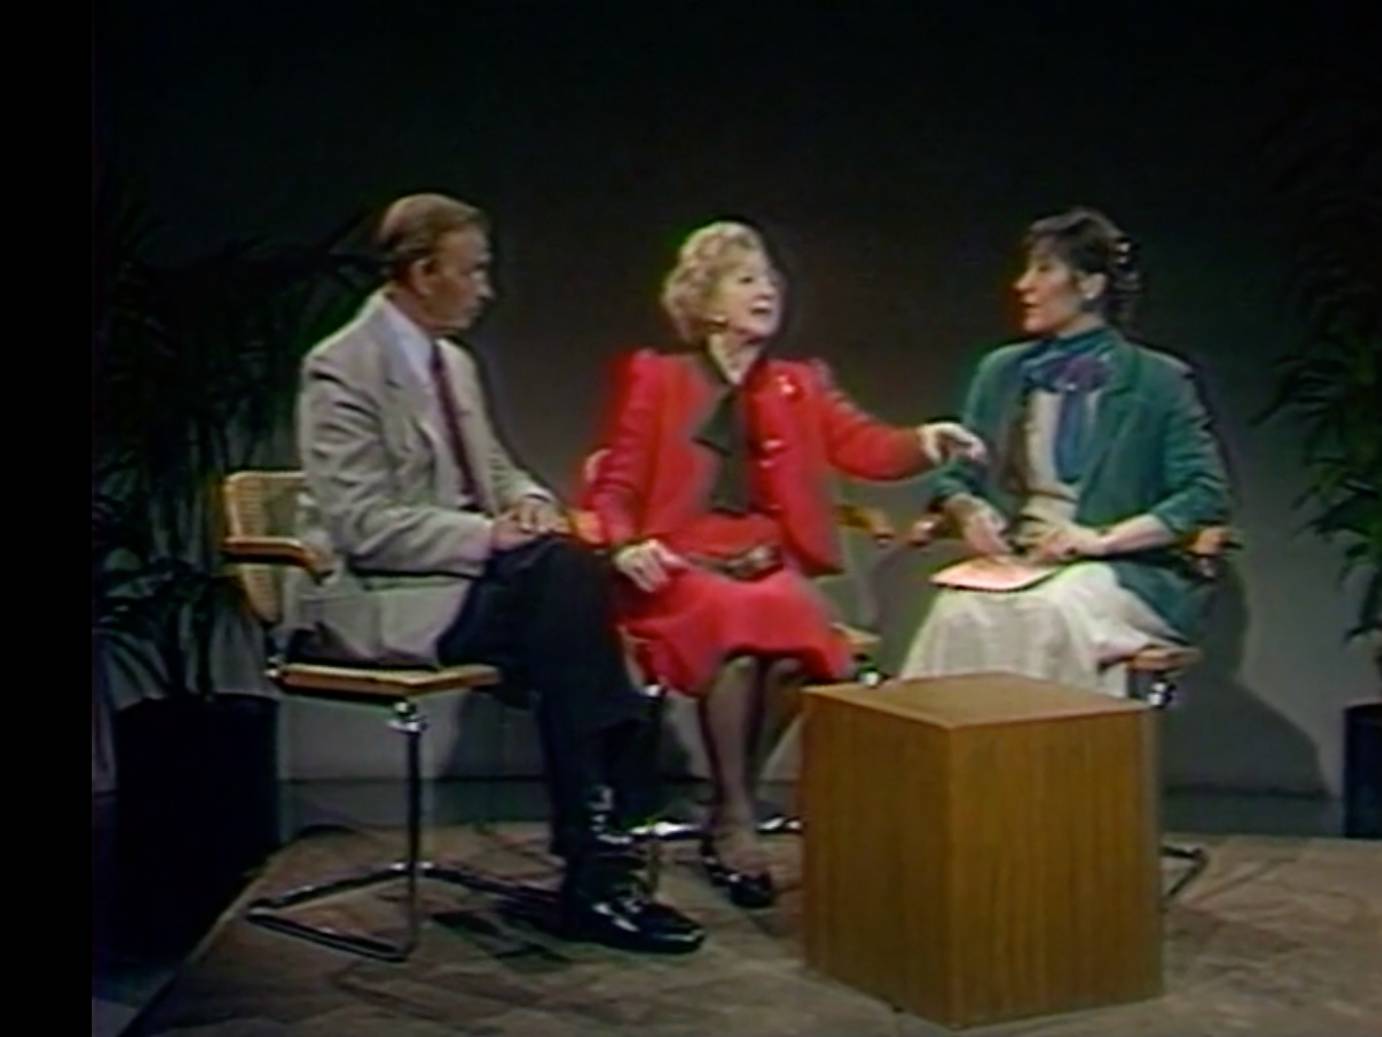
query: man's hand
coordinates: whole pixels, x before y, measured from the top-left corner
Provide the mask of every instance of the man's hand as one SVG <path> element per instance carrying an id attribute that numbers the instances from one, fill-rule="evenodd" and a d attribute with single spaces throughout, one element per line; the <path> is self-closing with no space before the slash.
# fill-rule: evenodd
<path id="1" fill-rule="evenodd" d="M 1108 552 L 1103 533 L 1088 527 L 1072 523 L 1052 527 L 1038 539 L 1028 556 L 1033 560 L 1044 562 L 1071 562 L 1081 558 L 1100 558 Z"/>
<path id="2" fill-rule="evenodd" d="M 512 512 L 521 531 L 537 535 L 569 532 L 569 525 L 563 514 L 551 500 L 545 497 L 527 496 L 520 499 Z"/>
<path id="3" fill-rule="evenodd" d="M 674 571 L 688 567 L 686 561 L 654 538 L 640 543 L 628 545 L 616 553 L 613 559 L 614 566 L 643 592 L 653 592 L 666 585 Z"/>
<path id="4" fill-rule="evenodd" d="M 987 450 L 981 438 L 959 423 L 946 421 L 926 423 L 917 429 L 924 455 L 933 466 L 958 458 L 981 464 L 987 461 Z"/>
<path id="5" fill-rule="evenodd" d="M 491 526 L 491 549 L 495 552 L 502 552 L 512 550 L 537 539 L 541 534 L 526 529 L 521 523 L 517 509 L 502 513 L 496 517 Z"/>

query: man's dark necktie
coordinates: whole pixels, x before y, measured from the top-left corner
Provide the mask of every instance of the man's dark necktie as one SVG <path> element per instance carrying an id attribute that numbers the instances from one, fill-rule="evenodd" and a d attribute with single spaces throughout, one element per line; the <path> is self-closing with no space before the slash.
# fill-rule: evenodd
<path id="1" fill-rule="evenodd" d="M 479 506 L 479 485 L 461 437 L 458 411 L 440 343 L 434 341 L 430 367 L 435 389 L 441 403 L 446 435 L 458 468 L 462 476 L 464 491 L 470 495 L 475 506 Z"/>

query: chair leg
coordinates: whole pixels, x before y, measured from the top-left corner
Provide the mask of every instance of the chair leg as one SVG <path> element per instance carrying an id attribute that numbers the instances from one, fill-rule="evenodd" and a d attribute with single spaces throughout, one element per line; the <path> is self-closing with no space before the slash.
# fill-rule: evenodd
<path id="1" fill-rule="evenodd" d="M 1162 907 L 1167 907 L 1187 886 L 1201 875 L 1208 866 L 1210 857 L 1208 850 L 1202 847 L 1195 847 L 1163 842 L 1159 850 L 1159 858 L 1188 862 L 1189 866 L 1171 884 L 1162 894 Z M 1155 710 L 1161 712 L 1173 706 L 1177 699 L 1177 683 L 1179 675 L 1174 669 L 1142 675 L 1131 674 L 1131 697 L 1142 701 Z"/>
<path id="2" fill-rule="evenodd" d="M 498 759 L 495 763 L 493 773 L 484 779 L 484 787 L 481 798 L 480 816 L 475 825 L 477 831 L 485 835 L 493 835 L 498 819 L 497 794 L 498 771 L 502 768 L 504 751 L 507 743 L 508 715 L 508 707 L 500 701 L 496 706 L 499 710 L 498 725 Z"/>
<path id="3" fill-rule="evenodd" d="M 652 889 L 656 891 L 663 863 L 662 846 L 682 842 L 699 842 L 705 838 L 707 830 L 702 824 L 670 820 L 657 816 L 631 830 L 635 838 L 650 844 L 649 851 L 650 861 L 649 876 Z M 660 684 L 652 684 L 645 687 L 645 692 L 653 702 L 654 741 L 653 754 L 655 760 L 659 759 L 668 690 Z M 800 835 L 803 826 L 799 818 L 785 814 L 776 814 L 757 823 L 758 834 L 762 836 Z M 657 778 L 659 786 L 659 799 L 663 798 L 660 772 Z"/>
<path id="4" fill-rule="evenodd" d="M 654 776 L 658 806 L 649 818 L 631 829 L 634 838 L 648 846 L 648 879 L 651 890 L 655 893 L 658 889 L 665 862 L 663 847 L 667 844 L 680 842 L 701 841 L 705 832 L 704 827 L 697 823 L 670 820 L 662 816 L 666 809 L 666 786 L 661 777 L 660 760 L 667 699 L 671 691 L 664 685 L 655 682 L 644 686 L 644 693 L 652 703 L 651 715 L 653 727 L 652 743 L 650 750 L 656 772 Z"/>
<path id="5" fill-rule="evenodd" d="M 790 814 L 778 813 L 759 822 L 757 828 L 759 835 L 767 837 L 782 835 L 802 835 L 803 823 L 801 817 Z M 888 680 L 888 676 L 876 663 L 872 656 L 867 654 L 859 654 L 854 657 L 855 670 L 853 676 L 854 681 L 872 689 L 878 687 Z"/>
<path id="6" fill-rule="evenodd" d="M 1145 696 L 1145 700 L 1152 708 L 1159 709 L 1169 708 L 1175 704 L 1177 689 L 1177 674 L 1166 672 L 1152 675 Z"/>
<path id="7" fill-rule="evenodd" d="M 854 660 L 855 667 L 854 676 L 854 681 L 866 687 L 873 688 L 878 687 L 889 678 L 869 655 L 857 655 Z"/>
<path id="8" fill-rule="evenodd" d="M 644 691 L 651 701 L 651 720 L 652 728 L 649 751 L 653 773 L 650 775 L 655 787 L 656 804 L 653 808 L 653 820 L 634 829 L 635 838 L 651 825 L 655 833 L 657 822 L 656 818 L 664 809 L 665 787 L 662 781 L 660 763 L 663 725 L 665 720 L 665 706 L 667 690 L 659 682 L 645 686 Z M 647 879 L 650 890 L 655 894 L 659 888 L 663 864 L 662 841 L 654 835 L 648 840 L 648 866 Z"/>
<path id="9" fill-rule="evenodd" d="M 361 874 L 300 887 L 278 895 L 255 899 L 247 908 L 246 920 L 261 927 L 336 950 L 393 963 L 406 961 L 418 944 L 421 923 L 418 889 L 420 879 L 427 878 L 524 901 L 551 902 L 552 892 L 521 883 L 493 878 L 473 869 L 458 865 L 443 865 L 421 860 L 421 811 L 420 740 L 427 722 L 414 703 L 406 700 L 396 704 L 390 726 L 405 736 L 407 771 L 406 802 L 406 858 Z M 363 934 L 342 932 L 327 926 L 316 926 L 289 917 L 281 912 L 350 892 L 393 882 L 401 878 L 406 882 L 404 939 L 398 943 Z"/>
<path id="10" fill-rule="evenodd" d="M 644 687 L 644 693 L 652 703 L 651 720 L 653 727 L 650 750 L 654 771 L 655 793 L 657 804 L 648 818 L 632 828 L 629 832 L 637 841 L 648 844 L 648 882 L 653 893 L 657 891 L 665 862 L 663 848 L 665 844 L 687 841 L 700 841 L 704 832 L 703 826 L 695 823 L 670 820 L 662 816 L 666 809 L 667 791 L 661 776 L 660 760 L 669 688 L 659 683 L 652 683 Z"/>
<path id="11" fill-rule="evenodd" d="M 1189 862 L 1189 866 L 1170 886 L 1163 894 L 1163 906 L 1169 905 L 1185 887 L 1202 874 L 1209 864 L 1209 854 L 1206 848 L 1163 843 L 1160 848 L 1160 857 Z"/>
<path id="12" fill-rule="evenodd" d="M 757 826 L 758 835 L 768 837 L 782 835 L 801 835 L 803 828 L 802 820 L 798 816 L 779 813 L 760 821 Z"/>

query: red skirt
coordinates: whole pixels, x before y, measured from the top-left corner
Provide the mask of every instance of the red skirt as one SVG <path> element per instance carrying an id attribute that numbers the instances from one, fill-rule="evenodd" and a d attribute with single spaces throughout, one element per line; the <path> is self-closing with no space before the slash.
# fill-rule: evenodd
<path id="1" fill-rule="evenodd" d="M 654 593 L 645 593 L 623 580 L 617 598 L 621 626 L 636 643 L 641 664 L 657 678 L 683 694 L 700 695 L 708 691 L 712 678 L 729 657 L 740 654 L 796 658 L 812 681 L 842 680 L 849 672 L 850 654 L 847 642 L 835 627 L 829 602 L 814 584 L 789 566 L 755 579 L 741 580 L 695 565 L 672 573 L 669 583 Z M 761 525 L 732 520 L 697 529 L 697 536 L 665 536 L 666 546 L 679 553 L 724 553 L 731 544 L 736 554 L 745 544 L 737 534 L 752 524 L 761 535 Z M 763 544 L 762 535 L 752 538 Z"/>

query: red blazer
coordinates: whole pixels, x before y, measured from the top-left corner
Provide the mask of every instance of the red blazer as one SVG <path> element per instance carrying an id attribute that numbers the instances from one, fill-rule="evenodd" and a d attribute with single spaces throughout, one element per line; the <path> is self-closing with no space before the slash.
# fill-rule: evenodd
<path id="1" fill-rule="evenodd" d="M 834 386 L 828 368 L 820 361 L 803 362 L 766 358 L 753 366 L 745 386 L 751 472 L 757 497 L 781 524 L 786 549 L 802 570 L 811 575 L 840 570 L 840 553 L 830 481 L 831 468 L 863 479 L 899 479 L 917 474 L 927 466 L 915 429 L 887 426 L 859 410 Z M 717 462 L 715 454 L 692 439 L 708 416 L 718 394 L 693 354 L 662 354 L 645 348 L 631 355 L 621 372 L 618 395 L 602 442 L 606 449 L 584 494 L 586 504 L 598 516 L 606 542 L 614 544 L 669 534 L 704 513 Z"/>

